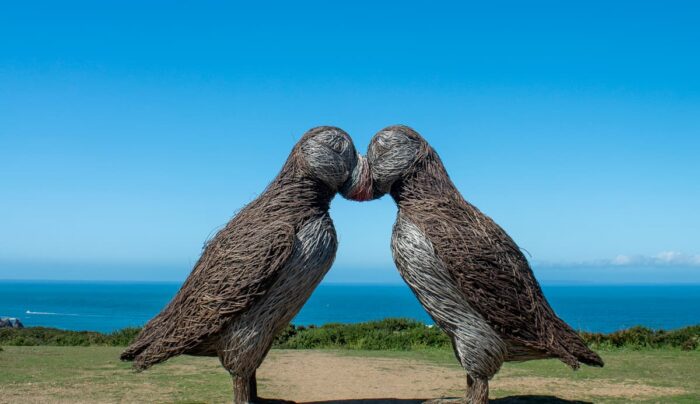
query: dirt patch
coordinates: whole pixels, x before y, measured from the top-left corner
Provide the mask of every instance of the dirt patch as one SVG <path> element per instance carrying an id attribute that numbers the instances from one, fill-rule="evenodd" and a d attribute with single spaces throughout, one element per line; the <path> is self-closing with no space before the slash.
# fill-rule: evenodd
<path id="1" fill-rule="evenodd" d="M 459 395 L 466 382 L 464 374 L 458 370 L 409 360 L 380 358 L 342 356 L 338 354 L 307 351 L 275 353 L 268 358 L 258 371 L 258 378 L 263 386 L 262 391 L 267 391 L 273 396 L 298 401 L 337 400 L 351 398 L 360 398 L 371 399 L 388 397 L 406 399 L 432 397 L 439 397 L 443 395 Z"/>
<path id="2" fill-rule="evenodd" d="M 375 399 L 380 398 L 409 399 L 421 399 L 462 396 L 466 383 L 464 372 L 458 368 L 440 366 L 418 361 L 399 359 L 352 357 L 314 351 L 293 351 L 273 354 L 258 371 L 265 391 L 274 397 L 282 397 L 300 402 L 308 401 L 337 400 L 351 398 Z M 684 394 L 684 389 L 652 386 L 633 380 L 621 382 L 597 380 L 576 381 L 560 378 L 517 376 L 502 372 L 490 383 L 492 390 L 512 391 L 521 394 L 553 394 L 564 399 L 579 399 L 583 397 L 600 397 L 637 399 Z"/>

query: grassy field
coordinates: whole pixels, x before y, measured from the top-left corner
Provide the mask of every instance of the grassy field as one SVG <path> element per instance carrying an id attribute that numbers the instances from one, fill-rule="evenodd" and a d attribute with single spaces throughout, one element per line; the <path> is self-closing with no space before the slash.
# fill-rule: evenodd
<path id="1" fill-rule="evenodd" d="M 134 373 L 127 364 L 116 359 L 122 348 L 98 346 L 79 347 L 31 346 L 5 346 L 0 353 L 0 402 L 226 402 L 231 400 L 230 378 L 214 358 L 180 357 L 142 373 Z M 273 350 L 257 374 L 262 396 L 290 399 L 300 402 L 328 402 L 366 399 L 379 404 L 382 398 L 398 398 L 394 403 L 412 403 L 416 400 L 461 395 L 463 386 L 463 372 L 456 364 L 449 349 L 429 349 L 417 351 L 307 350 Z M 534 396 L 557 397 L 553 402 L 627 402 L 632 400 L 642 402 L 700 402 L 700 352 L 669 349 L 627 350 L 601 351 L 606 363 L 606 368 L 584 368 L 574 373 L 558 361 L 553 360 L 506 364 L 492 382 L 491 398 L 510 397 L 496 402 L 551 402 Z"/>

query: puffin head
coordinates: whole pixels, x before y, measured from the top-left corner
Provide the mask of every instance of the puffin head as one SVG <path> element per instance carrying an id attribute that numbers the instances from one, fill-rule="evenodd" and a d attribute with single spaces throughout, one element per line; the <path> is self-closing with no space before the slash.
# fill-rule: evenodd
<path id="1" fill-rule="evenodd" d="M 372 185 L 372 192 L 371 199 L 376 199 L 391 191 L 393 184 L 403 178 L 413 168 L 415 164 L 425 153 L 428 144 L 419 134 L 409 127 L 401 125 L 394 125 L 383 129 L 374 135 L 368 147 L 367 154 L 367 159 L 370 169 Z"/>
<path id="2" fill-rule="evenodd" d="M 321 126 L 309 130 L 298 143 L 298 153 L 307 175 L 318 179 L 335 192 L 340 192 L 344 197 L 360 200 L 368 199 L 369 195 L 365 196 L 363 192 L 367 189 L 371 190 L 371 184 L 366 184 L 369 180 L 369 169 L 366 161 L 356 150 L 352 140 L 348 134 L 340 128 L 329 126 Z"/>

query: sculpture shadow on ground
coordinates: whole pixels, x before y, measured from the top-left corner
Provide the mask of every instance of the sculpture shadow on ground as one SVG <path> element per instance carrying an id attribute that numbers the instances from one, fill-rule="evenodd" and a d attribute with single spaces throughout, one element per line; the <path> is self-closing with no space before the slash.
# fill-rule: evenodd
<path id="1" fill-rule="evenodd" d="M 436 404 L 458 403 L 460 400 L 456 398 L 434 399 L 400 399 L 387 398 L 383 399 L 357 399 L 339 400 L 319 401 L 300 403 L 298 404 L 419 404 L 423 403 Z M 489 403 L 508 404 L 593 404 L 589 401 L 569 400 L 559 398 L 555 396 L 535 395 L 518 395 L 516 396 L 509 396 L 490 400 Z"/>
<path id="2" fill-rule="evenodd" d="M 490 402 L 502 404 L 551 404 L 593 404 L 589 401 L 571 400 L 563 399 L 555 396 L 535 395 L 519 395 L 515 396 L 509 396 L 492 400 Z"/>

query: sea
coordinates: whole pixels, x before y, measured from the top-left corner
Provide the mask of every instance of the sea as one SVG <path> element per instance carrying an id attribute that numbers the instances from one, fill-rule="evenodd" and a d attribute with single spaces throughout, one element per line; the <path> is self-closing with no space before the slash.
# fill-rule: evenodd
<path id="1" fill-rule="evenodd" d="M 17 317 L 26 326 L 43 326 L 71 330 L 84 330 L 109 332 L 126 327 L 142 326 L 165 306 L 179 289 L 180 283 L 41 281 L 0 281 L 0 317 Z M 700 324 L 700 285 L 543 285 L 543 290 L 554 311 L 575 329 L 596 332 L 608 332 L 640 325 L 655 329 L 673 329 L 685 326 Z M 353 323 L 392 317 L 410 318 L 429 324 L 433 323 L 406 285 L 325 284 L 320 285 L 293 321 L 296 325 L 321 325 L 329 323 Z"/>

